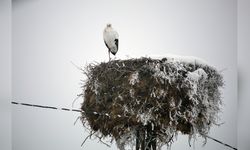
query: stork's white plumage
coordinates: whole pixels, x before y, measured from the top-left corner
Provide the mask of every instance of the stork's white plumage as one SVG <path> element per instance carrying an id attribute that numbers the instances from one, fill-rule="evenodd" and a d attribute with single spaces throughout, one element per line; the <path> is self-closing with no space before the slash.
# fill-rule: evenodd
<path id="1" fill-rule="evenodd" d="M 117 53 L 118 49 L 118 40 L 119 36 L 117 32 L 112 28 L 111 24 L 107 24 L 106 28 L 105 28 L 103 33 L 103 37 L 105 44 L 106 45 L 108 49 L 109 59 L 110 61 L 110 51 L 114 56 Z"/>

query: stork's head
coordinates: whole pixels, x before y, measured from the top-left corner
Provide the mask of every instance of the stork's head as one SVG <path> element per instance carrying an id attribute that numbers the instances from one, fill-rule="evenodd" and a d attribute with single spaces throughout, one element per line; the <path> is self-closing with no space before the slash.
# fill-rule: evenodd
<path id="1" fill-rule="evenodd" d="M 110 27 L 113 26 L 109 23 L 108 22 L 107 27 Z"/>

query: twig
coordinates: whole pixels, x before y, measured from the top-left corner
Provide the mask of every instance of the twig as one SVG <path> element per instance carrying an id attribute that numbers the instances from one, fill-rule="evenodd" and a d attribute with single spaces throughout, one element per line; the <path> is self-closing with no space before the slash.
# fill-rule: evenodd
<path id="1" fill-rule="evenodd" d="M 82 116 L 78 116 L 74 123 L 75 126 L 77 122 L 81 117 Z"/>
<path id="2" fill-rule="evenodd" d="M 96 131 L 94 132 L 89 134 L 84 140 L 81 145 L 82 148 L 83 144 L 88 140 L 86 139 L 90 138 L 94 133 L 95 135 Z"/>
<path id="3" fill-rule="evenodd" d="M 73 65 L 78 69 L 82 71 L 85 71 L 83 69 L 75 64 L 71 61 L 70 61 L 72 65 Z"/>
<path id="4" fill-rule="evenodd" d="M 76 100 L 80 98 L 83 94 L 78 94 L 76 98 L 74 99 L 72 103 L 72 107 L 74 107 L 74 102 L 75 104 Z"/>
<path id="5" fill-rule="evenodd" d="M 112 146 L 106 143 L 100 139 L 99 140 L 100 142 L 108 147 L 110 147 Z"/>
<path id="6" fill-rule="evenodd" d="M 98 137 L 100 142 L 107 146 L 108 147 L 112 147 L 106 143 L 103 141 L 102 142 L 103 135 L 100 137 L 96 135 L 96 137 Z"/>

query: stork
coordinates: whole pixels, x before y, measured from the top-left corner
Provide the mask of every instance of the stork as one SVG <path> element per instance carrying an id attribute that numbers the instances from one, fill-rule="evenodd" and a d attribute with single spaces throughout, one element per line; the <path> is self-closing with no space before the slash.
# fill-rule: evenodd
<path id="1" fill-rule="evenodd" d="M 119 36 L 117 32 L 113 29 L 111 24 L 107 24 L 106 28 L 104 29 L 103 36 L 104 42 L 108 49 L 109 58 L 109 62 L 111 60 L 110 55 L 110 51 L 114 56 L 117 53 L 118 49 L 118 40 Z"/>

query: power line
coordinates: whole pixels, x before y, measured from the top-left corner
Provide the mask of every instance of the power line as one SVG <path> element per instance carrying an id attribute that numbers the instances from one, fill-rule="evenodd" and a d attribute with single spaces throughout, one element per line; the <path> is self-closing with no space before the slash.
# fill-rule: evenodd
<path id="1" fill-rule="evenodd" d="M 207 135 L 205 135 L 206 137 L 214 141 L 223 145 L 232 149 L 237 150 L 237 148 L 231 146 L 223 142 L 211 137 Z"/>
<path id="2" fill-rule="evenodd" d="M 57 110 L 68 111 L 81 112 L 85 112 L 79 109 L 72 109 L 61 107 L 63 108 L 48 106 L 44 105 L 40 105 L 25 103 L 21 103 L 13 101 L 10 103 L 17 105 L 22 105 L 26 106 L 35 107 L 47 109 L 52 109 Z"/>
<path id="3" fill-rule="evenodd" d="M 92 112 L 88 112 L 78 109 L 74 109 L 73 107 L 73 109 L 62 107 L 57 107 L 44 105 L 40 105 L 27 103 L 22 103 L 14 101 L 10 102 L 15 105 L 21 105 L 31 107 L 41 108 L 46 109 L 50 109 L 64 111 L 78 112 L 83 113 L 90 113 L 96 115 L 104 115 L 110 117 L 110 115 L 106 113 L 104 113 L 102 114 L 94 111 Z M 225 143 L 221 141 L 211 137 L 207 135 L 202 135 L 205 136 L 210 139 L 216 142 L 232 149 L 237 150 L 238 150 L 238 149 Z M 121 115 L 117 115 L 117 117 L 121 117 Z"/>

